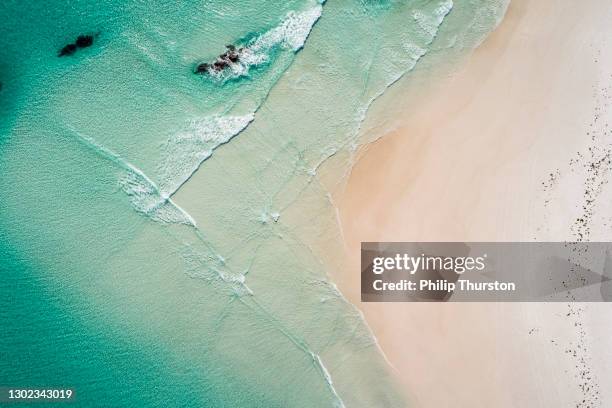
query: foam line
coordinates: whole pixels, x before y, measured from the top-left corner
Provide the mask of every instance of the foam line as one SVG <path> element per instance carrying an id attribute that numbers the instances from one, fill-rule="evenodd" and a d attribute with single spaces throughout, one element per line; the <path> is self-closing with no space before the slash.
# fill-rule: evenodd
<path id="1" fill-rule="evenodd" d="M 195 220 L 182 208 L 172 201 L 170 197 L 165 197 L 161 194 L 157 185 L 142 171 L 124 159 L 118 154 L 85 135 L 68 125 L 67 128 L 76 136 L 77 140 L 96 153 L 109 160 L 123 169 L 127 173 L 124 177 L 121 183 L 123 190 L 132 197 L 132 203 L 138 211 L 146 214 L 159 221 L 184 223 L 196 227 Z M 147 207 L 142 206 L 140 201 L 135 197 L 137 188 L 150 192 L 154 201 Z"/>
<path id="2" fill-rule="evenodd" d="M 216 148 L 228 142 L 246 128 L 254 119 L 254 113 L 241 116 L 209 116 L 199 120 L 191 121 L 188 127 L 170 138 L 163 147 L 165 151 L 165 156 L 158 168 L 158 177 L 162 194 L 172 197 L 197 171 L 203 162 L 211 156 Z"/>
<path id="3" fill-rule="evenodd" d="M 345 408 L 345 405 L 343 401 L 334 386 L 331 375 L 323 363 L 319 355 L 312 350 L 304 341 L 287 330 L 278 319 L 277 319 L 269 312 L 253 297 L 249 298 L 249 299 L 256 307 L 261 314 L 269 321 L 273 324 L 275 328 L 288 338 L 295 346 L 301 350 L 311 358 L 315 366 L 335 399 L 335 407 L 340 408 Z M 249 306 L 243 299 L 239 299 L 248 307 Z"/>
<path id="4" fill-rule="evenodd" d="M 323 2 L 316 2 L 313 7 L 300 12 L 290 11 L 279 25 L 250 40 L 241 46 L 239 45 L 239 60 L 229 65 L 228 69 L 218 70 L 209 70 L 208 74 L 217 81 L 222 82 L 248 75 L 251 68 L 268 63 L 274 51 L 280 48 L 296 53 L 303 47 L 312 29 L 321 16 Z"/>

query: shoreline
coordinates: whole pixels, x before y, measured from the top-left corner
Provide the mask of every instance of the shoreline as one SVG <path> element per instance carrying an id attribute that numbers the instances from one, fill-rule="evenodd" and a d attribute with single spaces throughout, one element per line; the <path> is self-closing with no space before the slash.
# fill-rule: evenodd
<path id="1" fill-rule="evenodd" d="M 345 297 L 362 312 L 385 356 L 410 398 L 420 406 L 470 406 L 477 407 L 552 406 L 593 397 L 581 392 L 574 377 L 575 362 L 550 344 L 571 344 L 579 341 L 577 332 L 562 317 L 567 311 L 567 304 L 376 304 L 360 302 L 359 249 L 360 241 L 501 241 L 572 240 L 571 221 L 576 218 L 575 195 L 583 186 L 575 183 L 553 194 L 541 186 L 556 169 L 566 169 L 570 159 L 589 144 L 588 125 L 596 108 L 593 93 L 602 76 L 604 53 L 595 49 L 605 47 L 605 1 L 578 5 L 569 2 L 512 0 L 503 21 L 440 85 L 407 93 L 409 97 L 419 96 L 397 129 L 362 147 L 347 178 L 333 194 L 346 253 L 346 265 L 331 269 L 331 277 Z M 609 313 L 595 304 L 588 318 L 593 330 Z M 611 371 L 594 361 L 592 369 L 605 379 Z M 606 347 L 601 340 L 590 339 L 591 354 Z"/>

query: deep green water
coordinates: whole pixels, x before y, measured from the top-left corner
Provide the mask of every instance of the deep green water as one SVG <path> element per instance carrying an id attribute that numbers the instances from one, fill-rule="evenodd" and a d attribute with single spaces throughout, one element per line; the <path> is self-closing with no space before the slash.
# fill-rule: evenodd
<path id="1" fill-rule="evenodd" d="M 230 1 L 171 2 L 133 1 L 91 2 L 80 1 L 30 2 L 5 1 L 0 6 L 0 212 L 1 332 L 0 339 L 0 386 L 62 386 L 76 388 L 78 406 L 321 407 L 397 407 L 409 404 L 410 392 L 401 393 L 375 341 L 358 312 L 337 292 L 311 243 L 329 240 L 331 248 L 339 242 L 334 210 L 317 174 L 330 157 L 341 157 L 338 174 L 346 169 L 359 142 L 363 120 L 385 123 L 391 116 L 367 117 L 367 111 L 389 87 L 435 51 L 438 60 L 473 46 L 495 25 L 505 8 L 503 1 L 408 1 L 336 0 L 322 4 L 315 0 L 275 1 Z M 249 50 L 243 62 L 218 77 L 194 75 L 193 67 L 222 53 L 226 44 L 237 44 Z M 59 59 L 58 50 L 84 32 L 96 34 L 93 46 Z"/>

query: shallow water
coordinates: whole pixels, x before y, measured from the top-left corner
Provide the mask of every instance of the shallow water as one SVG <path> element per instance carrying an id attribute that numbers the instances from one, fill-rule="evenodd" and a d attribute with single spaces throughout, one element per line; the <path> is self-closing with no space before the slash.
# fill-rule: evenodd
<path id="1" fill-rule="evenodd" d="M 495 24 L 496 18 L 476 18 L 503 14 L 503 3 L 483 0 L 455 4 L 451 1 L 300 1 L 229 1 L 188 2 L 170 6 L 162 2 L 117 1 L 100 6 L 82 2 L 56 2 L 51 6 L 4 2 L 0 7 L 3 22 L 0 52 L 0 173 L 0 251 L 3 276 L 1 314 L 5 333 L 0 338 L 2 384 L 20 386 L 64 385 L 76 388 L 79 403 L 118 406 L 198 406 L 222 407 L 405 406 L 409 397 L 400 393 L 389 368 L 362 318 L 327 279 L 326 270 L 308 243 L 336 233 L 333 207 L 317 177 L 318 168 L 334 155 L 347 155 L 338 173 L 350 165 L 350 155 L 359 143 L 361 126 L 372 103 L 434 48 L 440 52 L 473 45 Z M 197 75 L 192 72 L 198 63 L 214 61 L 229 43 L 245 48 L 243 60 L 221 73 Z M 57 58 L 58 50 L 84 32 L 95 34 L 94 45 L 67 57 Z M 452 27 L 442 36 L 446 19 Z"/>

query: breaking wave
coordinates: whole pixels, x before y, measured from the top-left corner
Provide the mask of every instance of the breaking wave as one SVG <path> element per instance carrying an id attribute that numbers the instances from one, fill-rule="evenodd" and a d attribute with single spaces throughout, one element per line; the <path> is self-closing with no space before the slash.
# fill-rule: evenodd
<path id="1" fill-rule="evenodd" d="M 168 138 L 166 142 L 161 146 L 162 158 L 156 170 L 159 189 L 146 175 L 133 172 L 126 175 L 120 181 L 123 191 L 130 196 L 131 202 L 135 210 L 150 217 L 154 221 L 195 225 L 193 219 L 185 212 L 172 203 L 171 198 L 211 155 L 216 148 L 228 142 L 246 128 L 254 119 L 255 111 L 242 115 L 213 115 L 191 121 L 186 127 Z M 240 60 L 230 65 L 228 69 L 217 72 L 211 70 L 209 75 L 222 83 L 229 79 L 248 75 L 250 68 L 272 62 L 272 56 L 277 50 L 294 54 L 302 48 L 314 25 L 321 15 L 323 2 L 317 2 L 307 10 L 289 12 L 279 25 L 248 41 L 241 46 Z M 288 61 L 276 74 L 280 75 L 290 65 Z M 259 108 L 264 100 L 260 100 L 255 110 Z M 274 82 L 268 85 L 273 87 Z"/>
<path id="2" fill-rule="evenodd" d="M 447 0 L 440 3 L 436 9 L 431 14 L 427 14 L 423 12 L 419 11 L 413 11 L 413 17 L 416 22 L 420 28 L 432 37 L 434 37 L 437 33 L 440 25 L 448 13 L 452 10 L 453 6 L 453 0 Z"/>
<path id="3" fill-rule="evenodd" d="M 158 167 L 158 174 L 161 192 L 171 196 L 184 184 L 206 159 L 212 155 L 214 149 L 227 142 L 247 127 L 254 118 L 254 114 L 239 116 L 214 116 L 192 121 L 185 129 L 170 137 L 162 147 L 165 156 Z"/>
<path id="4" fill-rule="evenodd" d="M 318 3 L 309 9 L 299 12 L 291 11 L 279 25 L 268 31 L 247 41 L 243 44 L 238 44 L 240 52 L 240 57 L 238 61 L 229 64 L 229 68 L 217 71 L 210 69 L 208 74 L 218 81 L 222 82 L 248 75 L 251 68 L 269 63 L 275 51 L 279 49 L 294 53 L 298 52 L 302 48 L 314 25 L 321 16 L 322 8 L 322 3 Z"/>
<path id="5" fill-rule="evenodd" d="M 177 223 L 195 226 L 196 224 L 192 217 L 180 207 L 173 202 L 169 196 L 161 193 L 157 185 L 150 179 L 139 169 L 124 159 L 112 150 L 99 144 L 94 140 L 88 136 L 79 132 L 70 126 L 67 127 L 81 143 L 101 156 L 111 161 L 120 167 L 123 172 L 119 182 L 122 189 L 130 198 L 131 204 L 136 211 L 145 215 L 155 221 L 167 223 Z"/>
<path id="6" fill-rule="evenodd" d="M 147 177 L 141 172 L 134 168 L 127 170 L 120 180 L 120 184 L 123 191 L 130 197 L 130 201 L 134 209 L 138 212 L 143 214 L 154 221 L 165 223 L 174 223 L 195 226 L 196 224 L 190 215 L 177 205 L 166 195 L 161 193 L 158 187 Z"/>

